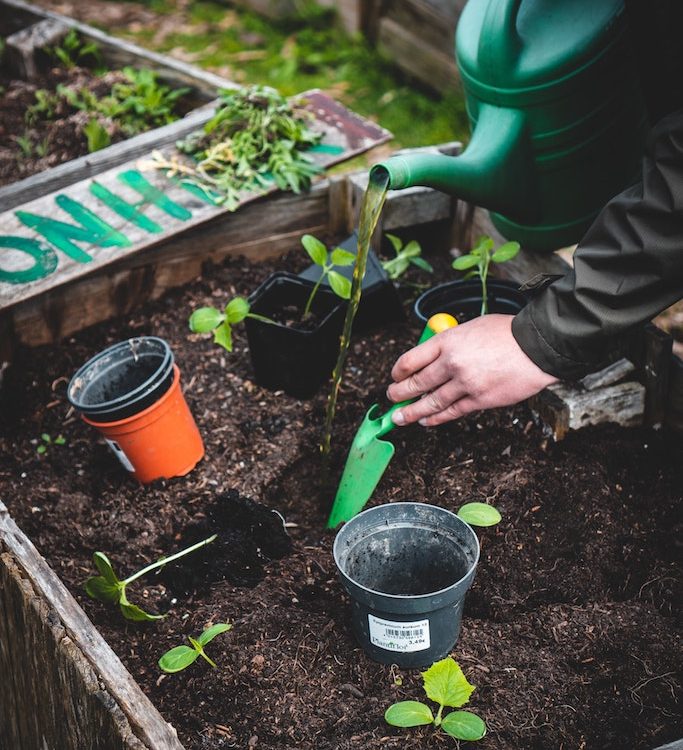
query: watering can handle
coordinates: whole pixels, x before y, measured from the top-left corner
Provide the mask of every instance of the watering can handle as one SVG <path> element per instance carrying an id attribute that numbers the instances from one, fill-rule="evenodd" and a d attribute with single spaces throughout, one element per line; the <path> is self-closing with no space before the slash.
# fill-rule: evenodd
<path id="1" fill-rule="evenodd" d="M 445 313 L 438 313 L 430 317 L 418 341 L 418 345 L 423 343 L 435 335 L 458 325 L 457 320 L 449 314 Z M 387 411 L 378 418 L 379 424 L 379 430 L 376 435 L 378 438 L 390 431 L 395 425 L 392 419 L 392 414 L 397 410 L 417 400 L 417 398 L 412 398 L 395 404 Z"/>
<path id="2" fill-rule="evenodd" d="M 478 57 L 489 81 L 496 82 L 501 75 L 509 77 L 509 71 L 517 67 L 517 62 L 522 45 L 522 41 L 516 27 L 521 0 L 489 0 L 479 38 Z"/>

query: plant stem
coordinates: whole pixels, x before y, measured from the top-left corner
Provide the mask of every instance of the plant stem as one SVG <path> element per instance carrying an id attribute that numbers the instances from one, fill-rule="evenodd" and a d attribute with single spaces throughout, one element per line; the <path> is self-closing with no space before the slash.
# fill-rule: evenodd
<path id="1" fill-rule="evenodd" d="M 312 303 L 316 293 L 322 282 L 326 274 L 326 270 L 323 266 L 322 272 L 320 277 L 314 286 L 308 299 L 304 310 L 303 317 L 304 319 L 308 317 Z"/>
<path id="2" fill-rule="evenodd" d="M 440 704 L 438 712 L 434 720 L 434 725 L 438 727 L 441 725 L 442 721 L 442 714 L 444 706 L 443 704 Z"/>
<path id="3" fill-rule="evenodd" d="M 163 566 L 200 548 L 212 542 L 218 537 L 215 534 L 208 538 L 174 554 L 169 557 L 158 560 L 132 575 L 123 581 L 123 584 L 127 585 L 153 570 Z"/>
<path id="4" fill-rule="evenodd" d="M 352 279 L 352 286 L 343 329 L 338 356 L 332 375 L 332 385 L 327 404 L 323 439 L 321 445 L 321 451 L 324 458 L 329 456 L 332 426 L 344 366 L 350 342 L 352 327 L 361 297 L 362 287 L 372 235 L 377 224 L 387 193 L 389 181 L 388 173 L 376 177 L 371 174 L 369 183 L 364 196 L 360 214 L 358 248 Z"/>
<path id="5" fill-rule="evenodd" d="M 199 652 L 200 656 L 202 656 L 212 667 L 216 668 L 217 664 L 206 655 L 203 649 L 202 648 Z"/>
<path id="6" fill-rule="evenodd" d="M 480 271 L 480 275 L 482 291 L 482 303 L 480 315 L 485 315 L 488 311 L 487 286 L 487 278 L 490 259 L 488 251 L 486 251 L 483 268 Z"/>

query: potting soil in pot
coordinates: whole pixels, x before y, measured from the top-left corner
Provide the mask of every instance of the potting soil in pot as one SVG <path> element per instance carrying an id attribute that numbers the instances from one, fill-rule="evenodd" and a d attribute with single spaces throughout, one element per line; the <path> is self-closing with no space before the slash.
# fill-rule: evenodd
<path id="1" fill-rule="evenodd" d="M 350 441 L 370 404 L 382 401 L 392 362 L 419 336 L 419 324 L 403 323 L 353 339 L 335 423 L 330 484 L 323 483 L 317 448 L 326 400 L 325 388 L 311 401 L 303 402 L 254 386 L 243 329 L 235 329 L 235 351 L 231 355 L 186 328 L 190 311 L 210 301 L 248 293 L 276 267 L 234 261 L 126 317 L 79 334 L 62 345 L 29 351 L 5 374 L 0 406 L 0 496 L 163 714 L 188 750 L 256 747 L 265 750 L 374 750 L 454 747 L 453 741 L 428 726 L 407 731 L 387 726 L 382 714 L 396 700 L 424 700 L 420 673 L 377 664 L 365 657 L 351 635 L 348 603 L 339 584 L 331 552 L 334 534 L 323 529 Z M 683 735 L 681 612 L 681 502 L 683 441 L 665 430 L 588 428 L 554 445 L 524 406 L 478 414 L 432 430 L 413 427 L 393 432 L 396 453 L 369 505 L 421 498 L 454 511 L 467 501 L 487 501 L 498 507 L 504 520 L 495 528 L 480 530 L 481 555 L 474 584 L 467 595 L 461 633 L 453 655 L 476 688 L 467 707 L 484 718 L 489 728 L 481 750 L 580 748 L 591 750 L 647 750 Z M 64 394 L 68 378 L 88 356 L 114 342 L 147 333 L 167 339 L 184 374 L 185 394 L 206 443 L 207 457 L 189 476 L 140 488 L 70 410 Z M 86 597 L 81 584 L 92 572 L 91 553 L 101 549 L 124 574 L 192 542 L 194 535 L 214 532 L 223 540 L 218 560 L 189 557 L 131 586 L 129 598 L 169 617 L 154 623 L 126 623 L 115 609 Z M 163 676 L 156 664 L 162 653 L 215 622 L 231 622 L 233 629 L 210 644 L 216 670 L 200 659 L 182 673 Z M 439 268 L 434 282 L 452 278 L 447 259 L 429 258 Z M 41 432 L 67 440 L 38 454 Z M 307 262 L 296 253 L 285 266 L 296 273 Z M 291 550 L 281 522 L 270 508 L 285 516 Z"/>

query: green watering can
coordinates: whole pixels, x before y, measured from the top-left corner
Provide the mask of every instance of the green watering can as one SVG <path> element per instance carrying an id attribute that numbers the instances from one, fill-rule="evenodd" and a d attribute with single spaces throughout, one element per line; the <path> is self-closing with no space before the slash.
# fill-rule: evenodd
<path id="1" fill-rule="evenodd" d="M 371 168 L 371 180 L 388 176 L 390 190 L 418 185 L 429 186 L 489 209 L 495 225 L 503 235 L 531 249 L 551 250 L 577 242 L 606 202 L 637 179 L 648 121 L 629 45 L 623 0 L 469 0 L 460 18 L 456 36 L 456 53 L 472 130 L 471 142 L 460 156 L 422 155 L 395 156 Z"/>

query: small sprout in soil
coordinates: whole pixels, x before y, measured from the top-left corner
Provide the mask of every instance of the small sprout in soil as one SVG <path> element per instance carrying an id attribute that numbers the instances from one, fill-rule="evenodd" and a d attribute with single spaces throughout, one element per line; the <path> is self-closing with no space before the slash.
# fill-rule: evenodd
<path id="1" fill-rule="evenodd" d="M 428 273 L 433 273 L 433 267 L 425 259 L 421 257 L 422 250 L 420 245 L 417 241 L 413 240 L 404 245 L 401 239 L 394 235 L 387 233 L 386 236 L 391 243 L 396 255 L 391 259 L 382 261 L 382 266 L 391 280 L 397 280 L 406 272 L 411 264 Z"/>
<path id="2" fill-rule="evenodd" d="M 520 245 L 516 242 L 508 242 L 494 249 L 494 240 L 490 237 L 485 235 L 479 238 L 475 246 L 470 253 L 460 256 L 453 261 L 452 266 L 455 270 L 467 271 L 463 279 L 475 277 L 480 278 L 482 293 L 482 305 L 480 314 L 484 316 L 488 311 L 487 278 L 491 261 L 498 264 L 511 260 L 519 253 Z"/>
<path id="3" fill-rule="evenodd" d="M 126 587 L 134 581 L 150 572 L 203 547 L 216 539 L 218 535 L 214 535 L 168 557 L 163 557 L 140 570 L 122 581 L 117 577 L 108 558 L 104 553 L 96 551 L 93 556 L 93 561 L 100 575 L 91 577 L 85 582 L 85 588 L 87 595 L 94 599 L 119 605 L 124 618 L 134 621 L 148 621 L 161 619 L 167 615 L 153 615 L 146 612 L 136 605 L 129 602 L 126 595 Z"/>
<path id="4" fill-rule="evenodd" d="M 334 293 L 343 299 L 348 300 L 351 292 L 351 281 L 347 278 L 333 269 L 337 266 L 345 267 L 353 265 L 355 258 L 354 254 L 339 247 L 329 252 L 324 244 L 319 239 L 307 233 L 301 239 L 301 243 L 313 262 L 321 268 L 321 275 L 313 288 L 305 306 L 303 316 L 304 320 L 309 316 L 314 298 L 322 282 L 327 278 L 329 284 Z"/>
<path id="5" fill-rule="evenodd" d="M 36 447 L 36 452 L 41 455 L 46 453 L 50 446 L 55 445 L 62 446 L 66 444 L 65 438 L 60 434 L 54 439 L 47 433 L 41 433 L 41 441 L 37 448 Z"/>
<path id="6" fill-rule="evenodd" d="M 467 523 L 473 526 L 485 527 L 497 525 L 501 520 L 501 513 L 493 506 L 485 503 L 477 502 L 473 502 L 462 505 L 456 514 Z"/>
<path id="7" fill-rule="evenodd" d="M 109 134 L 105 127 L 96 119 L 90 119 L 83 128 L 83 132 L 87 140 L 89 154 L 105 148 L 111 144 L 111 139 Z"/>
<path id="8" fill-rule="evenodd" d="M 232 625 L 225 623 L 218 623 L 204 630 L 196 639 L 189 635 L 188 640 L 191 646 L 181 645 L 173 648 L 163 654 L 159 659 L 158 664 L 162 671 L 170 674 L 181 671 L 193 664 L 200 655 L 213 667 L 217 666 L 215 662 L 206 655 L 203 648 L 218 635 L 231 629 Z"/>
<path id="9" fill-rule="evenodd" d="M 34 95 L 35 99 L 35 103 L 28 107 L 25 114 L 25 120 L 27 124 L 32 124 L 39 120 L 52 120 L 55 116 L 60 100 L 59 96 L 45 89 L 37 89 Z"/>
<path id="10" fill-rule="evenodd" d="M 27 132 L 21 135 L 14 136 L 14 139 L 20 149 L 22 156 L 29 158 L 34 154 L 34 148 L 32 140 L 29 134 Z"/>
<path id="11" fill-rule="evenodd" d="M 59 45 L 49 50 L 53 56 L 61 63 L 64 68 L 71 69 L 81 65 L 89 60 L 94 61 L 100 60 L 100 53 L 97 44 L 93 42 L 84 42 L 81 38 L 79 34 L 75 29 L 71 29 L 66 35 Z"/>
<path id="12" fill-rule="evenodd" d="M 248 317 L 271 324 L 275 322 L 266 317 L 250 312 L 249 301 L 242 297 L 235 297 L 225 306 L 224 313 L 213 307 L 205 307 L 199 308 L 192 313 L 189 319 L 189 326 L 191 331 L 197 333 L 214 333 L 214 343 L 223 347 L 231 353 L 233 349 L 232 334 L 232 326 L 241 322 Z"/>
<path id="13" fill-rule="evenodd" d="M 391 705 L 385 713 L 385 719 L 388 724 L 399 727 L 412 727 L 432 724 L 436 727 L 440 727 L 449 735 L 457 740 L 474 741 L 483 738 L 486 732 L 486 725 L 480 717 L 470 711 L 454 711 L 443 716 L 444 706 L 459 708 L 467 703 L 475 687 L 468 682 L 460 667 L 452 658 L 449 657 L 435 663 L 422 674 L 426 696 L 440 706 L 435 718 L 429 706 L 419 701 L 403 701 Z"/>

